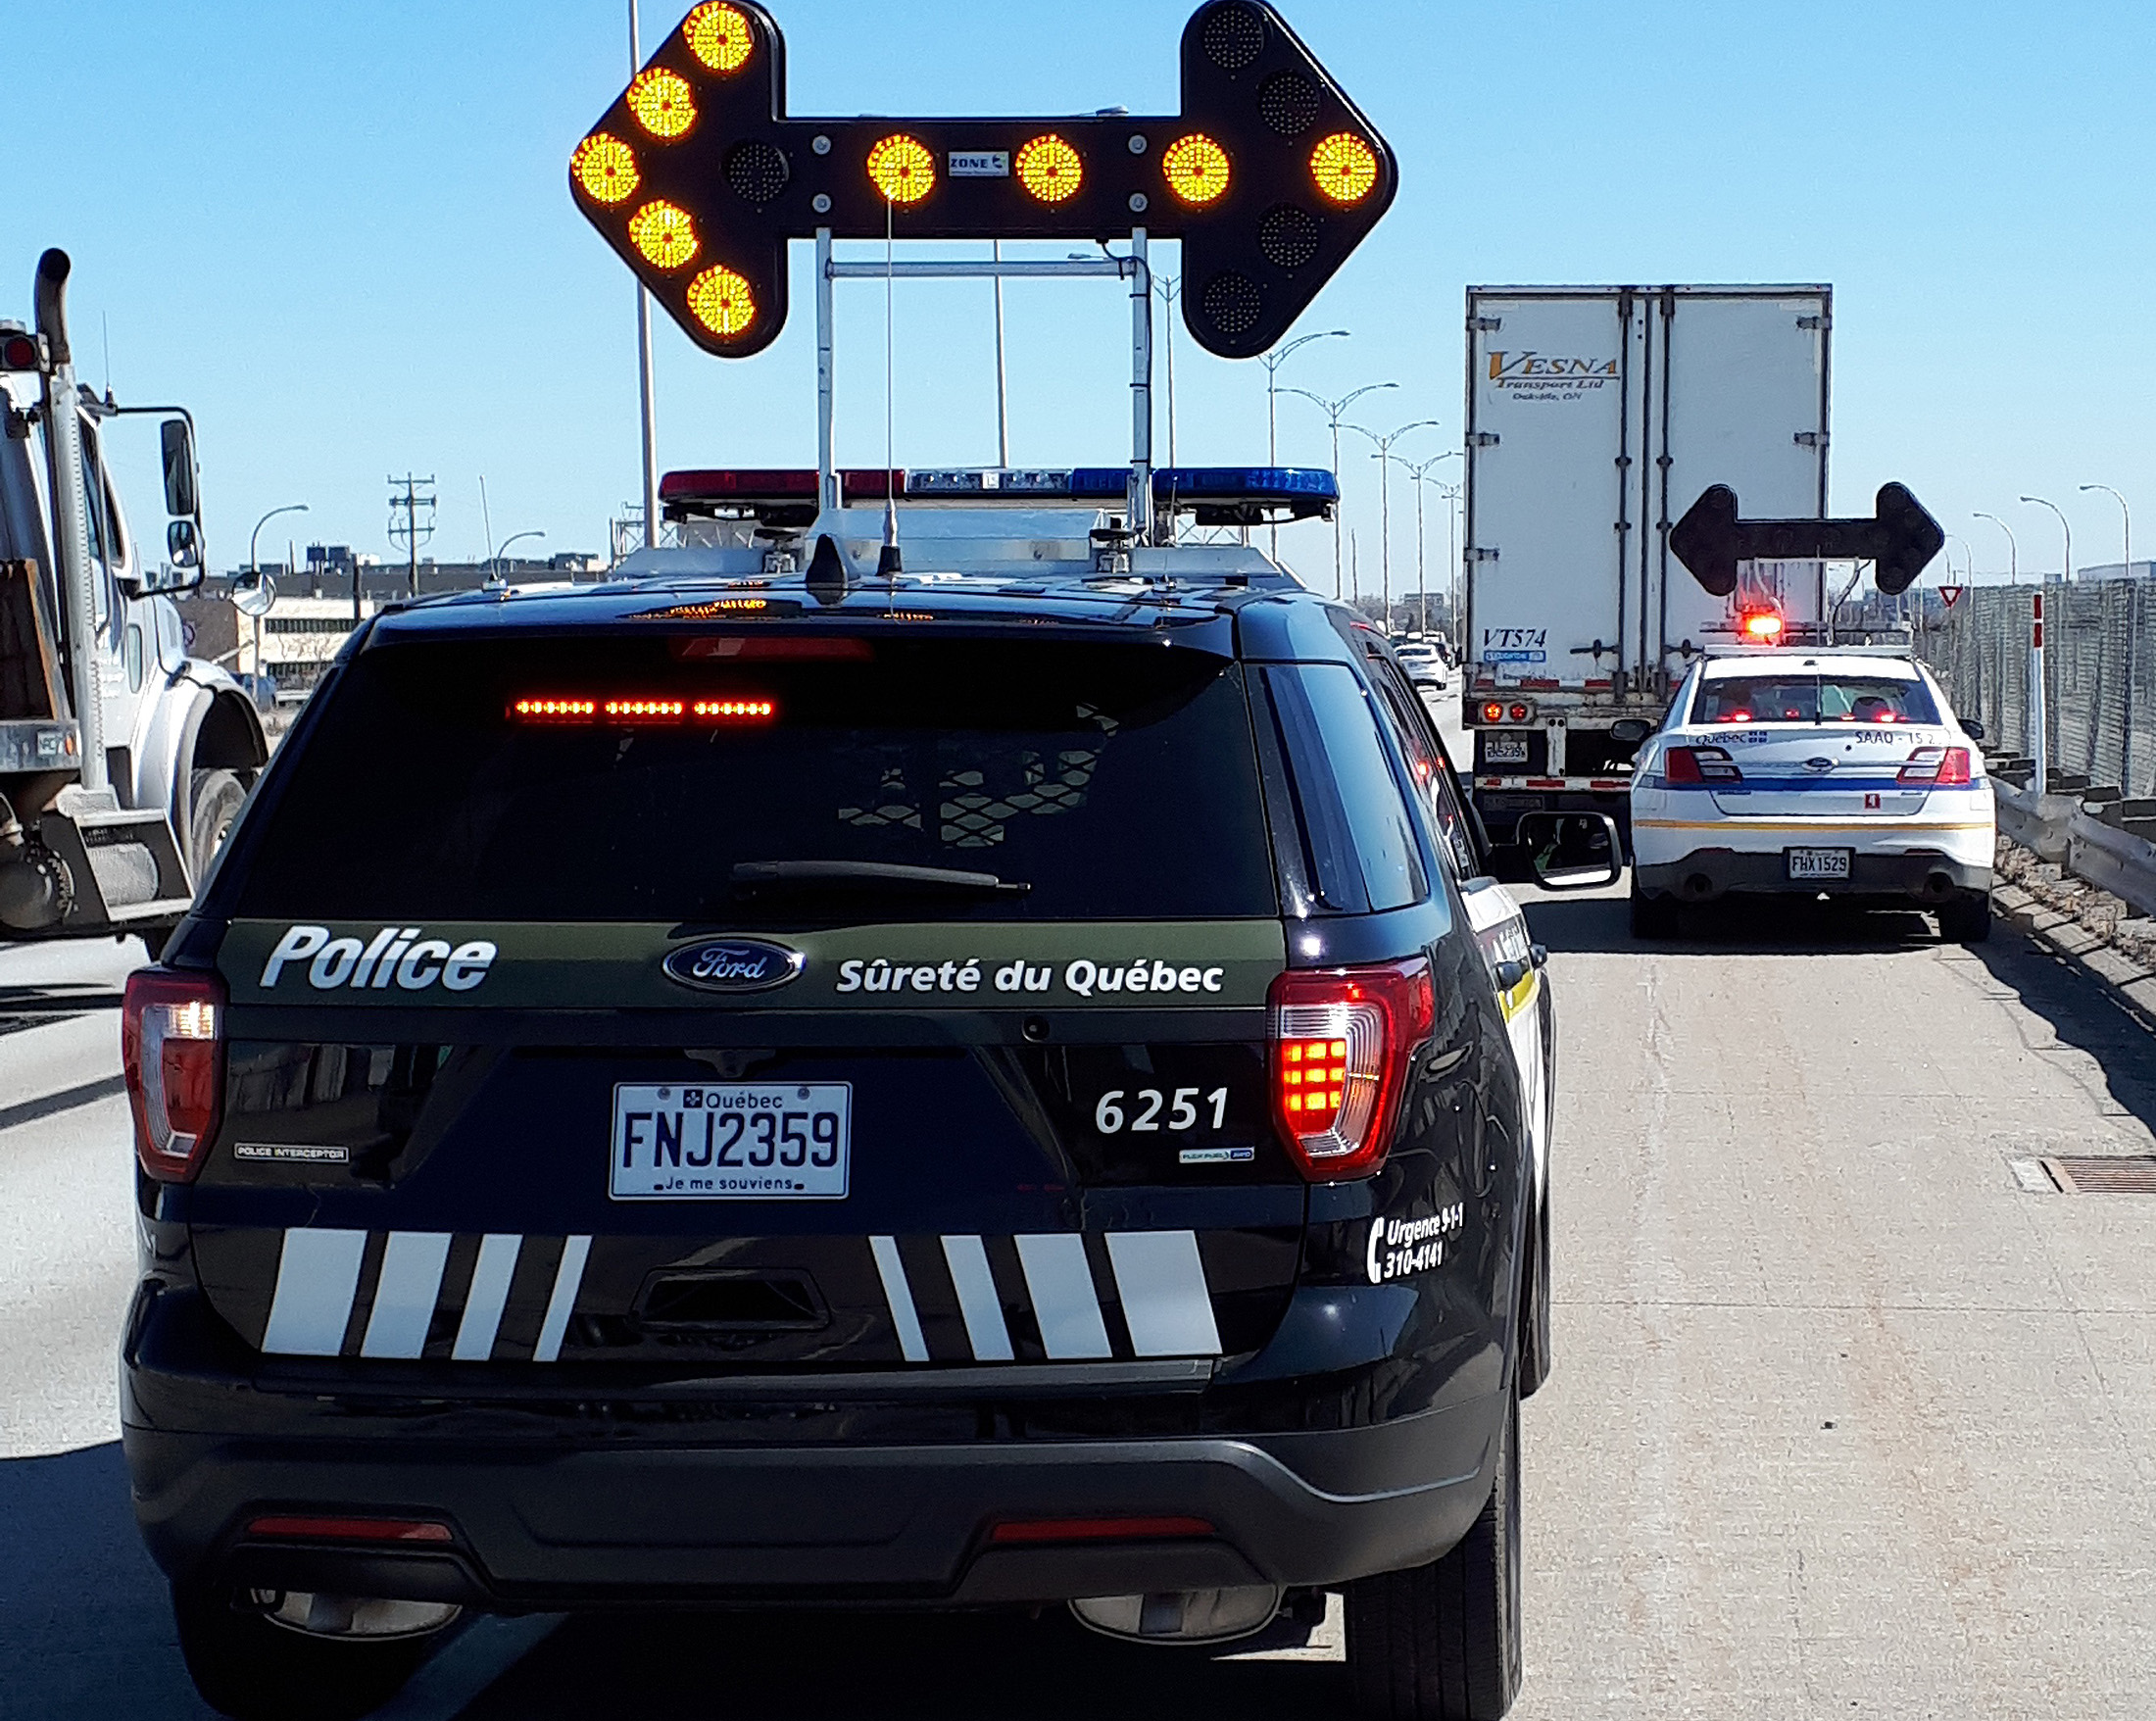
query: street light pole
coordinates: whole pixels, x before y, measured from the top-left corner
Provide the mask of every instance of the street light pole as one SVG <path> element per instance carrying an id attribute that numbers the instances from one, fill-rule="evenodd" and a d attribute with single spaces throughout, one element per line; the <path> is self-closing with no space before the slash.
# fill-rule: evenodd
<path id="1" fill-rule="evenodd" d="M 530 529 L 518 532 L 504 540 L 499 546 L 490 548 L 488 559 L 490 584 L 499 573 L 498 559 L 513 544 L 526 538 L 545 538 L 546 532 L 540 529 Z"/>
<path id="2" fill-rule="evenodd" d="M 284 514 L 309 511 L 309 506 L 304 504 L 282 506 L 269 511 L 256 523 L 250 536 L 248 572 L 259 583 L 260 574 L 257 551 L 260 531 L 270 519 Z M 261 615 L 254 616 L 254 658 L 253 672 L 259 680 L 262 673 Z M 355 584 L 359 577 L 355 561 Z"/>
<path id="3" fill-rule="evenodd" d="M 2124 538 L 2123 548 L 2125 576 L 2129 579 L 2132 578 L 2131 547 L 2131 513 L 2126 498 L 2117 490 L 2106 484 L 2082 484 L 2079 487 L 2082 492 L 2101 491 L 2112 496 L 2119 504 L 2122 510 Z"/>
<path id="4" fill-rule="evenodd" d="M 1419 428 L 1438 426 L 1438 420 L 1420 420 L 1404 424 L 1382 436 L 1359 425 L 1347 426 L 1372 441 L 1377 450 L 1373 456 L 1381 466 L 1381 585 L 1383 608 L 1381 630 L 1387 637 L 1391 636 L 1389 480 L 1392 445 L 1399 438 Z"/>
<path id="5" fill-rule="evenodd" d="M 1345 413 L 1353 402 L 1368 393 L 1398 388 L 1397 382 L 1387 381 L 1358 388 L 1336 400 L 1328 400 L 1308 390 L 1292 388 L 1279 391 L 1301 396 L 1318 405 L 1327 415 L 1331 426 L 1333 470 L 1337 484 L 1340 473 L 1340 432 Z M 1336 507 L 1334 521 L 1334 552 L 1336 599 L 1342 597 L 1342 532 L 1341 508 Z"/>
<path id="6" fill-rule="evenodd" d="M 1278 467 L 1277 439 L 1277 371 L 1300 348 L 1321 339 L 1347 337 L 1349 331 L 1342 329 L 1315 332 L 1301 336 L 1271 353 L 1259 356 L 1267 371 L 1268 431 L 1268 467 Z M 1278 526 L 1270 526 L 1270 555 L 1277 562 L 1278 550 Z"/>
<path id="7" fill-rule="evenodd" d="M 1972 517 L 1985 519 L 1998 526 L 2008 538 L 2010 555 L 2010 584 L 2018 584 L 2018 543 L 2010 525 L 1997 516 L 1976 510 Z"/>
<path id="8" fill-rule="evenodd" d="M 1173 354 L 1173 307 L 1182 290 L 1182 277 L 1163 273 L 1153 277 L 1152 286 L 1162 299 L 1165 339 L 1167 442 L 1167 464 L 1172 468 L 1176 464 L 1176 404 Z"/>
<path id="9" fill-rule="evenodd" d="M 2060 521 L 2064 535 L 2065 551 L 2065 568 L 2062 584 L 2070 584 L 2073 578 L 2073 565 L 2071 542 L 2071 524 L 2064 513 L 2055 503 L 2040 497 L 2024 495 L 2019 499 L 2022 503 L 2043 506 L 2052 512 Z"/>

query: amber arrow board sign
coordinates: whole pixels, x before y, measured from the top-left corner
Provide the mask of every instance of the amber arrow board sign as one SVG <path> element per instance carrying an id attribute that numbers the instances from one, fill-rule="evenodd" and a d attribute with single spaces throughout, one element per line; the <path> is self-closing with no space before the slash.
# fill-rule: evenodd
<path id="1" fill-rule="evenodd" d="M 1396 195 L 1396 165 L 1390 147 L 1273 9 L 1257 0 L 1215 0 L 1193 15 L 1182 36 L 1180 115 L 974 119 L 798 119 L 786 115 L 783 35 L 768 14 L 746 0 L 713 0 L 691 11 L 573 151 L 569 178 L 578 206 L 697 344 L 719 357 L 748 356 L 771 344 L 787 320 L 786 242 L 829 229 L 835 238 L 1106 240 L 1136 228 L 1183 242 L 1184 314 L 1192 336 L 1213 353 L 1247 358 L 1271 348 L 1382 216 Z"/>
<path id="2" fill-rule="evenodd" d="M 1709 593 L 1725 597 L 1736 590 L 1740 563 L 1761 560 L 1845 560 L 1874 562 L 1876 583 L 1882 592 L 1894 595 L 1906 590 L 1945 545 L 1942 528 L 1903 485 L 1889 482 L 1877 491 L 1874 518 L 1740 520 L 1738 496 L 1727 486 L 1715 485 L 1704 491 L 1670 532 L 1669 548 Z"/>

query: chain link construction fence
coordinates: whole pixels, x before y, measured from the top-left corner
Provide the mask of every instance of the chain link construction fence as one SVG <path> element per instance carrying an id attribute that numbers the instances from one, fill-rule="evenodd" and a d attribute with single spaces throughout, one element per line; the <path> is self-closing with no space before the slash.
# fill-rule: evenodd
<path id="1" fill-rule="evenodd" d="M 2156 793 L 2156 581 L 2118 579 L 2044 586 L 2049 767 L 2138 798 Z M 2027 754 L 2033 586 L 1971 586 L 1940 627 L 1926 629 L 1920 653 L 1942 680 L 1958 713 L 1984 723 L 1988 752 Z"/>

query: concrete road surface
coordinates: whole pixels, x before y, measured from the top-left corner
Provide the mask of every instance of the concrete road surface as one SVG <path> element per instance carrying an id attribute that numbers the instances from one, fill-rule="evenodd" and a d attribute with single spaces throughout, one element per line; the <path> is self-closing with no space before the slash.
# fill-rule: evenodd
<path id="1" fill-rule="evenodd" d="M 1555 1183 L 1556 1376 L 1524 1412 L 1528 1664 L 1521 1721 L 2030 1717 L 2147 1721 L 2156 1667 L 2156 1199 L 2026 1193 L 2009 1162 L 2052 1153 L 2148 1153 L 2156 1110 L 2156 1042 L 2092 981 L 2005 931 L 1979 952 L 1939 946 L 1920 916 L 1711 915 L 1665 948 L 1631 944 L 1620 899 L 1539 899 L 1532 910 L 1561 999 L 1562 1065 Z M 0 1716 L 150 1720 L 200 1714 L 172 1648 L 158 1581 L 134 1544 L 112 1430 L 112 1338 L 129 1280 L 128 1152 L 123 1101 L 95 1095 L 114 1067 L 110 1014 L 0 1038 Z M 1050 1615 L 1039 1621 L 631 1618 L 485 1622 L 458 1642 L 392 1712 L 400 1716 L 871 1721 L 882 1717 L 1339 1720 L 1345 1705 L 1336 1629 L 1304 1650 L 1237 1659 L 1113 1646 Z"/>

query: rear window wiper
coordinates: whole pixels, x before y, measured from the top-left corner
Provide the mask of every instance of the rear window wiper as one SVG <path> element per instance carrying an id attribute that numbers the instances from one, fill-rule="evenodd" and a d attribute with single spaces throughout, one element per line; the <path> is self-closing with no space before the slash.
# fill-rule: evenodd
<path id="1" fill-rule="evenodd" d="M 993 896 L 1023 896 L 1033 888 L 1029 882 L 1007 881 L 993 873 L 939 867 L 842 860 L 805 860 L 737 862 L 730 870 L 736 886 L 825 892 L 942 893 Z"/>

